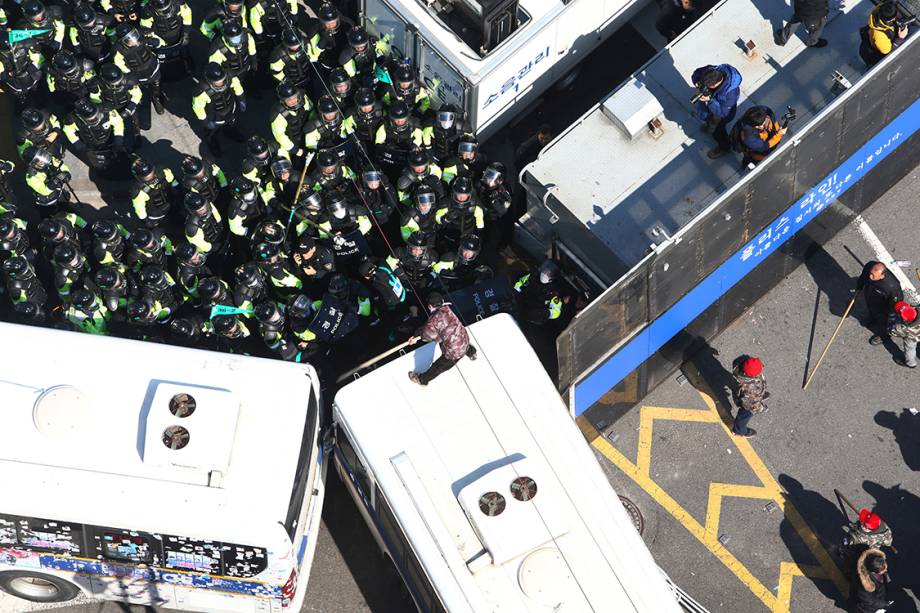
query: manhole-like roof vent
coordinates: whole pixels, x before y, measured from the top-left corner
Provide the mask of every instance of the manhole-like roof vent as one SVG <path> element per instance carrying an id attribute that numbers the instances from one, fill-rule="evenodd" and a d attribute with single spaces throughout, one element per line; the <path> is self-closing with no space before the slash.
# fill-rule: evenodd
<path id="1" fill-rule="evenodd" d="M 89 397 L 76 387 L 68 385 L 59 385 L 44 390 L 35 401 L 33 408 L 33 421 L 37 429 L 44 435 L 57 441 L 77 441 L 83 436 L 90 433 L 97 422 L 97 410 Z"/>

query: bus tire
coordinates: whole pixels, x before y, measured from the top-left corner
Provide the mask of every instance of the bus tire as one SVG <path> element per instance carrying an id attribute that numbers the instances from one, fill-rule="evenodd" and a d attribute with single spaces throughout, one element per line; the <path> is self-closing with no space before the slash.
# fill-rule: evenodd
<path id="1" fill-rule="evenodd" d="M 6 571 L 0 573 L 0 589 L 12 595 L 22 599 L 41 603 L 64 602 L 74 599 L 80 593 L 80 589 L 72 583 L 57 576 L 29 571 Z"/>

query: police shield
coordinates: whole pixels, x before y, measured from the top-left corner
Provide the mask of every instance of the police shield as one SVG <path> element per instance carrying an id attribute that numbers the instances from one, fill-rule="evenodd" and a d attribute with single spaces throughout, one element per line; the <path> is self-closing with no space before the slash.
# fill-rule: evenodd
<path id="1" fill-rule="evenodd" d="M 359 324 L 357 315 L 353 309 L 348 309 L 334 296 L 328 293 L 323 296 L 322 303 L 316 315 L 308 328 L 316 335 L 319 340 L 326 342 L 333 342 L 339 340 L 357 328 Z"/>

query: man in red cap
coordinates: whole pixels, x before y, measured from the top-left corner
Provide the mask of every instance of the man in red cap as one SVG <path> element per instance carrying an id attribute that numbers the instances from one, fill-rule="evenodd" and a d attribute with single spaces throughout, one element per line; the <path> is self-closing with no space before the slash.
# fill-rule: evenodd
<path id="1" fill-rule="evenodd" d="M 894 359 L 897 364 L 910 368 L 917 368 L 917 345 L 920 340 L 920 320 L 917 316 L 917 309 L 903 300 L 894 304 L 894 315 L 888 331 L 891 337 L 902 340 L 903 356 L 895 356 Z"/>
<path id="2" fill-rule="evenodd" d="M 763 372 L 763 363 L 759 358 L 751 356 L 744 356 L 737 360 L 733 369 L 733 374 L 736 382 L 735 401 L 739 408 L 732 429 L 732 433 L 738 436 L 749 438 L 756 434 L 755 430 L 746 426 L 753 415 L 766 411 L 767 407 L 764 401 L 769 397 Z"/>
<path id="3" fill-rule="evenodd" d="M 853 548 L 860 554 L 865 547 L 879 548 L 892 545 L 893 538 L 891 530 L 878 514 L 864 508 L 859 511 L 858 520 L 847 525 L 842 529 L 848 535 L 844 537 L 844 545 Z"/>

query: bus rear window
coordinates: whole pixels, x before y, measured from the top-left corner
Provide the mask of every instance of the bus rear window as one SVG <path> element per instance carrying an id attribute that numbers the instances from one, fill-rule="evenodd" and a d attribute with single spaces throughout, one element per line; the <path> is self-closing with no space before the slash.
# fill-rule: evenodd
<path id="1" fill-rule="evenodd" d="M 221 559 L 220 544 L 209 541 L 197 540 L 172 536 L 164 536 L 163 544 L 166 568 L 217 575 L 221 575 Z"/>
<path id="2" fill-rule="evenodd" d="M 248 578 L 256 576 L 265 570 L 267 566 L 267 552 L 264 548 L 225 544 L 222 553 L 224 568 L 224 574 L 231 577 Z"/>

